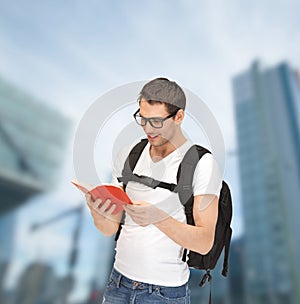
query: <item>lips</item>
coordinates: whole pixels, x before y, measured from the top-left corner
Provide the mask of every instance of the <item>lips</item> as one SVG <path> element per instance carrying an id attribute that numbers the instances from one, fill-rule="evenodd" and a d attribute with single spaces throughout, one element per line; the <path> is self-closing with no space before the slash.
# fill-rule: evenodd
<path id="1" fill-rule="evenodd" d="M 148 134 L 147 136 L 149 140 L 153 140 L 157 138 L 158 138 L 159 135 L 150 134 L 152 135 Z"/>

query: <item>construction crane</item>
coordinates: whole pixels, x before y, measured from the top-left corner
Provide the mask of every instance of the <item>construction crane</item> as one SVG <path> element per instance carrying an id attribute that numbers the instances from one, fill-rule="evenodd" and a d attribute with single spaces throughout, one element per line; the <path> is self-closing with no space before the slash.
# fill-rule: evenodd
<path id="1" fill-rule="evenodd" d="M 64 218 L 74 214 L 78 214 L 78 219 L 74 230 L 72 236 L 72 245 L 68 260 L 68 273 L 61 281 L 59 285 L 57 290 L 60 303 L 66 303 L 68 295 L 72 291 L 75 281 L 73 273 L 75 267 L 77 262 L 78 256 L 78 243 L 83 217 L 83 212 L 84 204 L 81 204 L 76 207 L 69 209 L 47 220 L 40 223 L 36 223 L 31 226 L 31 231 L 34 232 L 38 230 L 56 222 Z"/>

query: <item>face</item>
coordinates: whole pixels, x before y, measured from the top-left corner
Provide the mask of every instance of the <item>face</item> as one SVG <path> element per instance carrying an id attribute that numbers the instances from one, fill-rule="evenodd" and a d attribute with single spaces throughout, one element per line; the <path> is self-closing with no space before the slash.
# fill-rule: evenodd
<path id="1" fill-rule="evenodd" d="M 179 126 L 179 122 L 176 114 L 175 119 L 172 117 L 168 119 L 163 122 L 163 127 L 158 129 L 151 126 L 149 121 L 143 128 L 151 145 L 157 147 L 161 146 L 170 142 L 172 142 L 172 140 L 176 135 Z M 168 113 L 164 104 L 159 103 L 150 105 L 149 103 L 142 98 L 140 102 L 140 115 L 146 118 L 153 117 L 158 117 L 163 118 L 167 117 L 170 113 Z"/>

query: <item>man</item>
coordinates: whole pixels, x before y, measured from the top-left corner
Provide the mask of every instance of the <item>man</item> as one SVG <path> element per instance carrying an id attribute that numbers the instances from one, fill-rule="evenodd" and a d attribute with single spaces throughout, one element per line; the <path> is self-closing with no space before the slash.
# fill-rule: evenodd
<path id="1" fill-rule="evenodd" d="M 186 219 L 184 208 L 179 199 L 178 194 L 162 188 L 153 189 L 137 182 L 129 182 L 125 190 L 134 203 L 125 207 L 126 218 L 116 246 L 116 255 L 113 269 L 104 294 L 103 304 L 110 304 L 140 303 L 145 304 L 168 303 L 190 303 L 188 284 L 189 270 L 187 263 L 182 260 L 183 248 L 204 254 L 210 250 L 213 244 L 218 211 L 218 196 L 220 192 L 222 179 L 216 163 L 211 154 L 207 153 L 200 159 L 195 170 L 193 181 L 194 204 L 193 211 L 195 226 L 186 224 Z M 134 169 L 134 173 L 146 176 L 169 183 L 176 183 L 176 176 L 179 165 L 184 155 L 193 144 L 186 139 L 182 131 L 181 126 L 185 113 L 186 98 L 184 92 L 176 83 L 165 78 L 157 78 L 147 83 L 141 90 L 139 98 L 139 108 L 134 115 L 136 121 L 143 129 L 149 142 L 144 149 Z M 105 235 L 109 236 L 117 233 L 122 214 L 112 215 L 115 205 L 108 208 L 111 202 L 98 200 L 92 201 L 88 194 L 87 198 L 94 221 L 95 226 Z M 120 176 L 129 150 L 124 157 L 120 156 L 115 162 L 113 170 L 113 184 L 120 185 L 116 179 Z"/>

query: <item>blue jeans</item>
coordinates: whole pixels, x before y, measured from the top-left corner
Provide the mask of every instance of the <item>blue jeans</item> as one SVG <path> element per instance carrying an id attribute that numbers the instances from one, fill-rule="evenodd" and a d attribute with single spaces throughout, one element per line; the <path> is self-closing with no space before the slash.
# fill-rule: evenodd
<path id="1" fill-rule="evenodd" d="M 187 283 L 181 286 L 175 287 L 168 287 L 149 284 L 136 281 L 130 279 L 124 276 L 114 269 L 113 269 L 108 281 L 103 297 L 103 301 L 102 304 L 166 304 L 164 303 L 173 304 L 190 304 L 190 291 Z"/>

